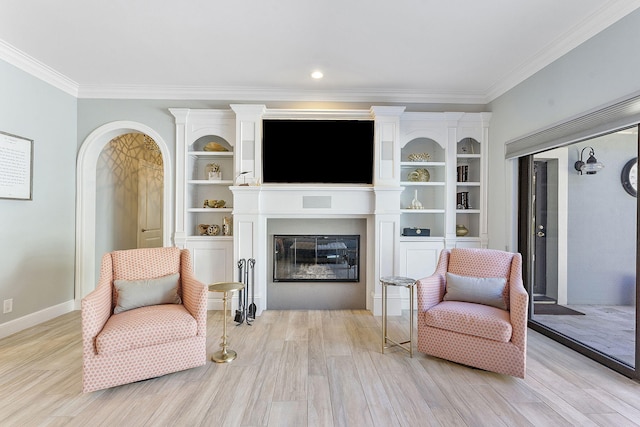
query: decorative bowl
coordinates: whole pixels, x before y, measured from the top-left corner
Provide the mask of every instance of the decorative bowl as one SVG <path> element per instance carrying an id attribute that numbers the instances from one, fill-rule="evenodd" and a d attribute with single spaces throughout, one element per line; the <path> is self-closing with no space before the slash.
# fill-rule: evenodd
<path id="1" fill-rule="evenodd" d="M 229 150 L 220 144 L 216 142 L 210 142 L 205 145 L 203 149 L 204 151 L 215 152 L 224 152 L 229 151 Z"/>
<path id="2" fill-rule="evenodd" d="M 430 179 L 430 174 L 428 170 L 424 168 L 418 168 L 408 174 L 408 181 L 415 182 L 428 182 Z"/>
<path id="3" fill-rule="evenodd" d="M 204 201 L 203 207 L 206 208 L 224 208 L 226 204 L 224 200 L 206 199 Z"/>
<path id="4" fill-rule="evenodd" d="M 422 153 L 412 153 L 408 155 L 408 160 L 412 162 L 425 162 L 430 160 L 431 158 L 429 153 L 424 152 Z"/>

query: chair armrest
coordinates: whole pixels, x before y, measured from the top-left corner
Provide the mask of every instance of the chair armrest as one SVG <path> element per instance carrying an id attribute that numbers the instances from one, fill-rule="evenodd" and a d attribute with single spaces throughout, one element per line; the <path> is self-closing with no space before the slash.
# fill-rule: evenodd
<path id="1" fill-rule="evenodd" d="M 189 251 L 183 248 L 181 255 L 181 275 L 182 297 L 183 303 L 185 307 L 196 320 L 198 327 L 197 335 L 206 337 L 207 304 L 208 296 L 208 289 L 206 285 L 201 282 L 194 276 Z"/>
<path id="2" fill-rule="evenodd" d="M 509 296 L 510 300 L 509 303 L 510 319 L 512 326 L 512 343 L 524 351 L 526 346 L 529 300 L 529 295 L 523 285 L 521 261 L 521 255 L 517 254 L 512 261 L 512 265 L 509 283 Z"/>
<path id="3" fill-rule="evenodd" d="M 83 349 L 84 356 L 96 355 L 95 344 L 95 338 L 102 330 L 112 313 L 112 300 L 113 296 L 112 281 L 112 264 L 110 254 L 106 254 L 103 258 L 101 268 L 100 277 L 96 288 L 81 300 L 81 314 Z"/>
<path id="4" fill-rule="evenodd" d="M 418 312 L 425 311 L 442 302 L 445 290 L 446 280 L 445 275 L 436 273 L 431 276 L 418 280 L 417 283 Z"/>
<path id="5" fill-rule="evenodd" d="M 528 306 L 529 296 L 528 294 L 522 285 L 518 286 L 517 285 L 510 288 L 510 319 L 513 331 L 512 336 L 512 341 L 515 345 L 524 350 L 526 345 L 526 332 L 528 320 Z"/>

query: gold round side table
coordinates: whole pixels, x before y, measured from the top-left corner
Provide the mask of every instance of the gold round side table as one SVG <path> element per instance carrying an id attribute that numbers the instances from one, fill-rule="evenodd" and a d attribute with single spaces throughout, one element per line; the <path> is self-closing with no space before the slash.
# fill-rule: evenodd
<path id="1" fill-rule="evenodd" d="M 222 350 L 215 352 L 212 356 L 212 361 L 219 363 L 227 363 L 233 361 L 237 356 L 236 352 L 228 349 L 227 332 L 227 308 L 228 294 L 235 291 L 238 291 L 244 288 L 244 284 L 240 282 L 218 282 L 208 286 L 208 290 L 214 292 L 223 292 L 223 334 L 221 338 L 222 340 L 220 346 Z"/>

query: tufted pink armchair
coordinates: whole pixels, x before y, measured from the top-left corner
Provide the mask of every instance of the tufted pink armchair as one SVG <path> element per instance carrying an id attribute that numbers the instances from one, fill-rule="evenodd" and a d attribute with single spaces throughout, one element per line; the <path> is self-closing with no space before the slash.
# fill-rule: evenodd
<path id="1" fill-rule="evenodd" d="M 526 365 L 528 294 L 523 286 L 522 273 L 522 260 L 520 254 L 488 249 L 457 248 L 442 251 L 434 274 L 417 282 L 418 310 L 418 350 L 433 356 L 489 371 L 524 378 Z M 492 299 L 482 295 L 484 289 L 476 287 L 493 282 L 494 293 L 499 292 L 498 297 Z M 453 287 L 454 279 L 456 284 L 475 283 L 471 292 L 462 292 Z M 448 287 L 447 278 L 449 278 L 451 294 L 445 297 Z M 503 289 L 496 285 L 501 279 L 505 280 Z M 490 304 L 497 302 L 502 308 Z"/>
<path id="2" fill-rule="evenodd" d="M 103 255 L 99 281 L 95 290 L 82 299 L 81 307 L 83 350 L 83 392 L 89 392 L 164 375 L 169 373 L 204 365 L 206 361 L 206 338 L 207 288 L 193 276 L 190 251 L 172 247 L 115 251 Z M 173 277 L 173 300 L 168 303 L 128 307 L 126 311 L 113 313 L 122 300 L 125 289 L 121 288 L 121 299 L 118 301 L 118 291 L 114 283 L 146 282 L 165 277 Z"/>

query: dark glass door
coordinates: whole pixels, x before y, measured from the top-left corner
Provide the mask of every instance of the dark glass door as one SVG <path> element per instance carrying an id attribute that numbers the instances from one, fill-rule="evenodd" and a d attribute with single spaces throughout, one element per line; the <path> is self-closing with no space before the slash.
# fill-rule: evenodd
<path id="1" fill-rule="evenodd" d="M 638 244 L 637 233 L 637 199 L 625 189 L 624 170 L 630 159 L 637 158 L 638 146 L 637 128 L 634 127 L 570 145 L 546 151 L 522 158 L 520 162 L 519 249 L 525 260 L 526 286 L 532 296 L 529 326 L 628 376 L 636 378 L 637 333 L 636 328 Z M 576 168 L 583 152 L 605 165 L 594 174 Z"/>

